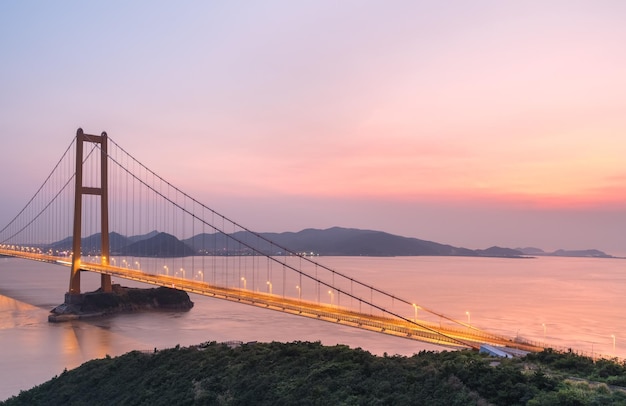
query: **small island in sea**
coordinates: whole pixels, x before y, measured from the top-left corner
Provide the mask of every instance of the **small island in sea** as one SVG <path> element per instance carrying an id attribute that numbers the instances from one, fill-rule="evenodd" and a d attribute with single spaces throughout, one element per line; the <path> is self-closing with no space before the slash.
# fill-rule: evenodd
<path id="1" fill-rule="evenodd" d="M 82 294 L 82 300 L 78 303 L 64 303 L 52 309 L 47 319 L 51 322 L 59 322 L 76 319 L 96 317 L 125 312 L 130 312 L 152 310 L 187 311 L 193 307 L 193 303 L 185 291 L 165 287 L 149 288 L 145 289 L 124 287 L 113 283 L 112 292 L 104 292 L 100 289 L 92 292 Z"/>

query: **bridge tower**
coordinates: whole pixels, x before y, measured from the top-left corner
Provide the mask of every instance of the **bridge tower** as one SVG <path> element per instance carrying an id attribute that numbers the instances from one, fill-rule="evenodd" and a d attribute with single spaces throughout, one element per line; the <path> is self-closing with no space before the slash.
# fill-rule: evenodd
<path id="1" fill-rule="evenodd" d="M 108 265 L 110 257 L 108 217 L 108 172 L 107 133 L 102 131 L 101 136 L 86 134 L 79 128 L 76 135 L 76 157 L 75 190 L 74 220 L 73 229 L 73 251 L 69 290 L 65 297 L 65 304 L 80 303 L 82 299 L 80 284 L 82 221 L 82 211 L 83 195 L 89 195 L 100 196 L 101 228 L 101 262 L 104 266 Z M 83 149 L 84 143 L 100 143 L 100 187 L 83 186 Z M 112 292 L 111 275 L 101 274 L 101 287 L 104 292 Z"/>

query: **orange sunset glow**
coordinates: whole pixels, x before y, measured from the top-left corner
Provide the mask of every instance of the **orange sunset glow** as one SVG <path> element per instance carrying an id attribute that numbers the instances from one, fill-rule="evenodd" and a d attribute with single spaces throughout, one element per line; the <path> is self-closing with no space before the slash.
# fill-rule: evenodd
<path id="1" fill-rule="evenodd" d="M 92 133 L 106 132 L 159 174 L 204 203 L 258 231 L 291 231 L 338 226 L 377 230 L 472 248 L 539 246 L 546 249 L 603 249 L 614 254 L 626 254 L 626 165 L 626 52 L 626 5 L 616 1 L 492 2 L 298 2 L 274 1 L 269 3 L 184 5 L 141 3 L 120 5 L 84 4 L 68 7 L 42 3 L 35 7 L 13 3 L 0 6 L 3 62 L 0 122 L 4 143 L 1 173 L 21 172 L 21 178 L 1 177 L 1 189 L 13 191 L 0 208 L 0 223 L 6 223 L 32 193 L 79 126 Z"/>

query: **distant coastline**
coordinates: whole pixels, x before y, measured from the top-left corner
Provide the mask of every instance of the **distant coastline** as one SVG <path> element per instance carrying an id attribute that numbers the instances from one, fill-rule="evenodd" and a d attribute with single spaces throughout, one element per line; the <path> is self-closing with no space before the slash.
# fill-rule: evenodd
<path id="1" fill-rule="evenodd" d="M 171 234 L 155 231 L 146 234 L 127 237 L 116 233 L 110 233 L 111 256 L 162 257 L 179 257 L 208 255 L 219 256 L 256 255 L 260 253 L 267 255 L 284 255 L 286 249 L 289 253 L 305 256 L 370 256 L 375 257 L 398 256 L 452 256 L 514 258 L 528 258 L 542 256 L 600 258 L 618 258 L 596 249 L 576 250 L 560 249 L 550 253 L 536 247 L 510 248 L 495 246 L 484 249 L 470 249 L 414 238 L 399 236 L 380 231 L 335 227 L 327 229 L 307 229 L 297 232 L 269 233 L 254 233 L 246 231 L 235 232 L 227 236 L 221 233 L 199 234 L 187 239 L 181 240 Z M 100 235 L 96 234 L 82 239 L 83 255 L 99 255 Z M 57 252 L 70 252 L 72 248 L 71 237 L 39 248 L 43 250 Z"/>

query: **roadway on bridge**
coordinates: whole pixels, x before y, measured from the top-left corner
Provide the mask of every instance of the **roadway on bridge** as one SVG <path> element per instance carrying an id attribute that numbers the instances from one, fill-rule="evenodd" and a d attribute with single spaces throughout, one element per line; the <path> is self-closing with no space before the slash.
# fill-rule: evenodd
<path id="1" fill-rule="evenodd" d="M 156 275 L 126 268 L 90 263 L 81 263 L 81 269 L 110 275 L 149 284 L 179 289 L 188 292 L 301 316 L 419 341 L 450 347 L 478 349 L 482 344 L 510 347 L 526 351 L 536 352 L 545 349 L 538 344 L 517 340 L 495 334 L 467 325 L 447 326 L 419 320 L 412 320 L 401 317 L 384 317 L 366 313 L 357 312 L 334 305 L 324 304 L 296 299 L 274 294 L 253 291 L 244 289 L 215 286 L 205 282 L 191 280 L 164 275 Z M 60 257 L 34 252 L 15 251 L 0 248 L 0 254 L 68 266 L 72 266 L 67 257 Z"/>

